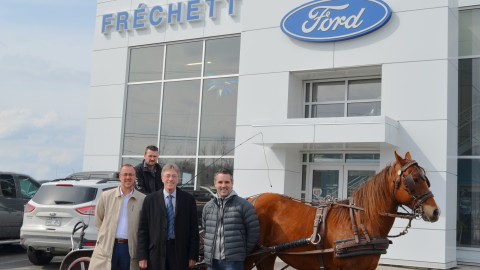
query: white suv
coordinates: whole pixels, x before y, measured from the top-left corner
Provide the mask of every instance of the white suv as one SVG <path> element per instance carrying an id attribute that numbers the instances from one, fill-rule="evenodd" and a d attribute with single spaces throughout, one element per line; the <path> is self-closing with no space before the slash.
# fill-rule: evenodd
<path id="1" fill-rule="evenodd" d="M 33 198 L 25 205 L 23 223 L 20 232 L 20 244 L 27 249 L 27 254 L 30 261 L 36 265 L 41 265 L 48 264 L 52 260 L 53 256 L 62 256 L 68 254 L 72 247 L 70 236 L 76 223 L 82 220 L 89 226 L 85 231 L 83 246 L 87 247 L 91 247 L 95 246 L 97 235 L 94 216 L 96 204 L 102 192 L 117 187 L 121 182 L 117 179 L 91 179 L 89 180 L 56 180 L 43 184 Z"/>

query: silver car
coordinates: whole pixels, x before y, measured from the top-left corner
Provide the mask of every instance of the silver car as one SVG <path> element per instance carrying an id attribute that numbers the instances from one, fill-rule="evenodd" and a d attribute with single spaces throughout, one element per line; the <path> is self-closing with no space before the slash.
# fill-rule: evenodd
<path id="1" fill-rule="evenodd" d="M 53 257 L 66 255 L 72 249 L 72 245 L 70 237 L 75 224 L 82 220 L 89 226 L 85 231 L 83 246 L 88 247 L 94 247 L 96 242 L 97 234 L 94 217 L 96 204 L 102 192 L 117 187 L 120 182 L 118 179 L 92 179 L 90 180 L 56 180 L 43 184 L 33 198 L 26 204 L 24 212 L 23 224 L 20 231 L 20 244 L 27 249 L 27 254 L 30 262 L 36 265 L 42 265 L 50 263 Z"/>

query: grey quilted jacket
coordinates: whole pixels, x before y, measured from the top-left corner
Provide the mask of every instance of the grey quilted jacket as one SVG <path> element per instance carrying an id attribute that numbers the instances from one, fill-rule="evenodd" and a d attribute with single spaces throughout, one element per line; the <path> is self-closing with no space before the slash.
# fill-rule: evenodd
<path id="1" fill-rule="evenodd" d="M 244 199 L 240 197 L 233 191 L 223 201 L 223 208 L 222 205 L 222 199 L 214 198 L 205 205 L 202 216 L 202 224 L 205 229 L 204 254 L 206 264 L 211 265 L 213 259 L 223 259 L 227 261 L 244 261 L 245 257 L 253 250 L 259 238 L 260 231 L 258 218 L 254 207 Z"/>

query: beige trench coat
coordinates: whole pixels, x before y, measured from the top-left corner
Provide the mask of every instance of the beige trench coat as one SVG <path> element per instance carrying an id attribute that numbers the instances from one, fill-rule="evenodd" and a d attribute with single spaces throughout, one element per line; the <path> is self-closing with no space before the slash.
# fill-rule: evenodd
<path id="1" fill-rule="evenodd" d="M 110 270 L 114 243 L 122 202 L 121 194 L 119 188 L 114 189 L 103 192 L 96 207 L 95 218 L 95 222 L 98 232 L 96 246 L 92 255 L 89 267 L 90 270 Z M 139 217 L 145 195 L 140 192 L 135 190 L 128 202 L 128 246 L 131 259 L 130 264 L 130 270 L 139 269 L 137 254 L 137 234 L 139 221 Z"/>

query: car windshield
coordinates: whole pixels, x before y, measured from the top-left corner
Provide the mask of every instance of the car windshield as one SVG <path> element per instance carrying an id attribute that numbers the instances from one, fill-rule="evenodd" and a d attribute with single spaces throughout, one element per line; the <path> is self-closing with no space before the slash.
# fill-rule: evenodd
<path id="1" fill-rule="evenodd" d="M 95 200 L 97 189 L 92 187 L 79 186 L 65 185 L 42 185 L 39 190 L 32 199 L 35 203 L 46 205 L 73 204 L 79 204 Z"/>

